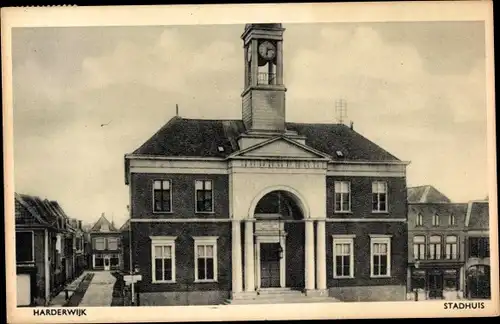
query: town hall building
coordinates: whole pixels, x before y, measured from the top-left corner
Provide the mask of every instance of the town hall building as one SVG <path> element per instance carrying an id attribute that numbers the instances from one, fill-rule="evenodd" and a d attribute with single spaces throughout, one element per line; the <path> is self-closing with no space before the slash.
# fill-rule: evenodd
<path id="1" fill-rule="evenodd" d="M 344 124 L 287 123 L 285 103 L 286 88 L 283 77 L 283 35 L 285 30 L 281 24 L 247 24 L 242 35 L 245 73 L 241 120 L 211 120 L 174 117 L 133 153 L 125 155 L 125 180 L 130 189 L 131 245 L 134 266 L 143 277 L 137 286 L 141 305 L 184 305 L 252 302 L 273 295 L 282 302 L 288 296 L 313 301 L 383 301 L 406 300 L 407 235 L 406 162 L 400 160 Z"/>

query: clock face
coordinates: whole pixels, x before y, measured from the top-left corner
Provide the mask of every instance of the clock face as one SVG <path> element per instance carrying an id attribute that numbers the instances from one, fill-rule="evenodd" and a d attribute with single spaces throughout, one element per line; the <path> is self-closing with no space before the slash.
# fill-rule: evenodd
<path id="1" fill-rule="evenodd" d="M 252 58 L 252 48 L 253 47 L 249 46 L 247 48 L 247 60 L 250 62 Z"/>
<path id="2" fill-rule="evenodd" d="M 273 60 L 276 54 L 276 49 L 274 45 L 270 42 L 269 41 L 265 41 L 259 45 L 259 53 L 263 58 L 267 60 Z"/>

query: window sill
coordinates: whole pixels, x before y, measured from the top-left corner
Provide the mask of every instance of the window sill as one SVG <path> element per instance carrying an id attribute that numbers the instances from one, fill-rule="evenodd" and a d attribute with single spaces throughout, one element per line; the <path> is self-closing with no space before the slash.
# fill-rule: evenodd
<path id="1" fill-rule="evenodd" d="M 354 279 L 354 276 L 334 276 L 333 279 Z"/>
<path id="2" fill-rule="evenodd" d="M 218 281 L 214 279 L 215 280 L 200 280 L 198 279 L 193 282 L 195 283 L 217 283 Z"/>
<path id="3" fill-rule="evenodd" d="M 173 214 L 173 211 L 153 211 L 153 214 L 157 215 L 168 214 Z"/>
<path id="4" fill-rule="evenodd" d="M 391 276 L 389 275 L 370 275 L 370 278 L 378 279 L 379 278 L 391 278 Z"/>
<path id="5" fill-rule="evenodd" d="M 175 280 L 171 280 L 169 281 L 152 281 L 152 284 L 172 284 L 177 282 Z"/>
<path id="6" fill-rule="evenodd" d="M 201 211 L 195 211 L 195 214 L 202 214 L 211 215 L 216 213 L 213 211 L 209 211 L 205 212 Z"/>
<path id="7" fill-rule="evenodd" d="M 372 214 L 389 214 L 389 211 L 376 211 L 372 210 Z"/>
<path id="8" fill-rule="evenodd" d="M 353 214 L 353 212 L 351 211 L 334 211 L 334 214 Z"/>

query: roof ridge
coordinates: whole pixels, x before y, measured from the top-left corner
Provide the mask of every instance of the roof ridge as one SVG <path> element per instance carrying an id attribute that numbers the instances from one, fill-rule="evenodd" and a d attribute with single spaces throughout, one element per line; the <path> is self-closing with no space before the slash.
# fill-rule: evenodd
<path id="1" fill-rule="evenodd" d="M 431 185 L 417 185 L 419 186 L 415 186 L 407 187 L 407 189 L 412 189 L 426 187 Z"/>
<path id="2" fill-rule="evenodd" d="M 177 116 L 173 116 L 176 117 L 179 119 L 187 120 L 198 121 L 242 121 L 242 119 L 225 119 L 219 118 L 215 119 L 211 118 L 210 119 L 200 118 L 189 118 Z"/>

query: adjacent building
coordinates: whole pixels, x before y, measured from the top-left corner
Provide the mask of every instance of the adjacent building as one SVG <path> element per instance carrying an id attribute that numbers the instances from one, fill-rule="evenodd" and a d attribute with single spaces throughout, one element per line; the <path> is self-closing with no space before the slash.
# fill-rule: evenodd
<path id="1" fill-rule="evenodd" d="M 453 203 L 447 197 L 432 186 L 423 186 L 408 189 L 408 243 L 410 247 L 408 251 L 408 298 L 415 300 L 439 299 L 452 300 L 467 298 L 489 298 L 489 259 L 488 202 L 480 201 L 475 201 L 467 203 Z"/>
<path id="2" fill-rule="evenodd" d="M 466 228 L 466 238 L 465 251 L 466 257 L 465 264 L 466 272 L 465 293 L 468 299 L 473 299 L 478 298 L 487 299 L 491 298 L 491 288 L 490 284 L 491 280 L 490 261 L 489 216 L 489 205 L 488 201 L 473 201 L 469 202 L 465 224 Z"/>
<path id="3" fill-rule="evenodd" d="M 244 80 L 241 120 L 211 120 L 174 117 L 134 152 L 125 156 L 125 182 L 130 188 L 130 205 L 133 261 L 142 276 L 139 286 L 141 305 L 215 304 L 257 298 L 258 294 L 270 289 L 289 293 L 295 291 L 307 297 L 322 296 L 348 301 L 381 300 L 406 300 L 408 254 L 406 168 L 407 164 L 344 124 L 293 123 L 286 121 L 285 97 L 286 91 L 283 76 L 283 29 L 281 24 L 248 24 L 242 35 Z"/>
<path id="4" fill-rule="evenodd" d="M 408 263 L 409 290 L 417 295 L 418 300 L 435 299 L 444 299 L 455 300 L 463 297 L 463 286 L 465 255 L 465 224 L 467 209 L 467 204 L 453 203 L 417 203 L 409 203 L 408 226 L 408 244 L 413 247 L 409 250 Z M 413 294 L 410 298 L 416 298 Z"/>
<path id="5" fill-rule="evenodd" d="M 15 193 L 16 246 L 17 292 L 17 306 L 24 306 L 47 305 L 53 296 L 61 290 L 67 282 L 76 276 L 73 265 L 73 245 L 63 243 L 73 241 L 73 232 L 68 217 L 57 202 L 24 194 Z"/>
<path id="6" fill-rule="evenodd" d="M 86 264 L 87 260 L 84 248 L 85 242 L 85 233 L 82 227 L 82 221 L 75 219 L 70 219 L 70 224 L 74 232 L 72 243 L 72 249 L 74 252 L 74 272 L 76 277 L 83 273 L 84 269 L 86 268 Z"/>
<path id="7" fill-rule="evenodd" d="M 121 269 L 122 263 L 121 236 L 121 232 L 115 227 L 113 223 L 108 220 L 103 213 L 96 223 L 92 227 L 89 234 L 91 245 L 91 262 L 93 270 L 117 270 Z"/>

